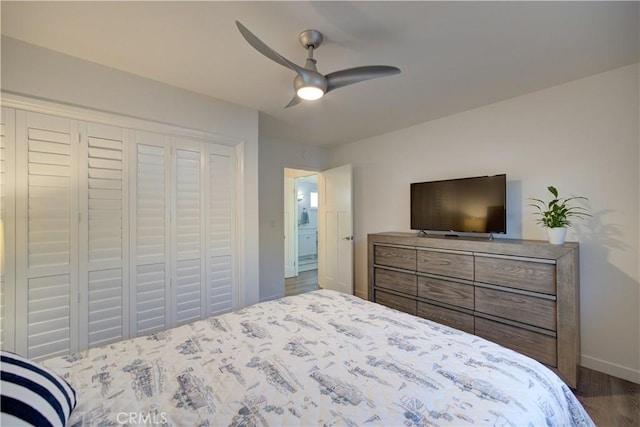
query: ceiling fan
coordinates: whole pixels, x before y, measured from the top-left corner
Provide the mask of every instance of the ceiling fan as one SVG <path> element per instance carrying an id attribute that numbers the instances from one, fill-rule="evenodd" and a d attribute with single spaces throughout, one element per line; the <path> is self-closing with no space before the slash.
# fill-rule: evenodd
<path id="1" fill-rule="evenodd" d="M 300 33 L 298 38 L 303 47 L 309 52 L 304 68 L 283 57 L 260 40 L 236 19 L 236 24 L 240 32 L 250 45 L 268 58 L 296 72 L 294 83 L 295 94 L 291 101 L 287 104 L 285 108 L 296 105 L 303 100 L 315 100 L 320 98 L 325 94 L 333 90 L 352 84 L 371 79 L 398 74 L 402 71 L 397 67 L 377 65 L 356 67 L 337 71 L 324 75 L 317 72 L 316 61 L 313 57 L 313 51 L 319 47 L 323 40 L 322 33 L 316 30 L 305 30 Z"/>

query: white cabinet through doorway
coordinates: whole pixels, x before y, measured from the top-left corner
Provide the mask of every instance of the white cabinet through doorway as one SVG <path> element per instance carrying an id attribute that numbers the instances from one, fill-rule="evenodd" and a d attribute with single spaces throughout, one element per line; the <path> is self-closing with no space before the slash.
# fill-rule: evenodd
<path id="1" fill-rule="evenodd" d="M 299 228 L 298 233 L 298 253 L 299 257 L 306 257 L 317 256 L 317 228 Z"/>

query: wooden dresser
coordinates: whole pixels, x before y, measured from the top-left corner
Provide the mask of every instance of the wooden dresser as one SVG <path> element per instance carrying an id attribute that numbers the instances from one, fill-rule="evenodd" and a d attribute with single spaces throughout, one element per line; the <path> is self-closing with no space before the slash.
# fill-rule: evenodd
<path id="1" fill-rule="evenodd" d="M 432 237 L 419 237 L 412 233 L 380 233 L 368 235 L 369 300 L 477 335 L 527 355 L 551 367 L 574 389 L 577 385 L 579 353 L 579 244 L 552 245 L 542 241 L 503 239 L 487 239 Z"/>

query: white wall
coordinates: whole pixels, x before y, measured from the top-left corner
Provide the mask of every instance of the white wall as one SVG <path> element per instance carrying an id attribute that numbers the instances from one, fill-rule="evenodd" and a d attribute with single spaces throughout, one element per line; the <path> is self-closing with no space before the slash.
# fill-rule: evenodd
<path id="1" fill-rule="evenodd" d="M 320 147 L 313 147 L 269 138 L 261 137 L 260 142 L 260 272 L 260 301 L 270 300 L 284 296 L 284 201 L 284 168 L 290 168 L 314 171 L 319 171 L 326 169 L 328 149 Z"/>
<path id="2" fill-rule="evenodd" d="M 154 121 L 225 136 L 242 141 L 244 182 L 244 200 L 242 200 L 244 228 L 242 278 L 244 287 L 239 301 L 245 306 L 259 301 L 258 264 L 259 266 L 258 226 L 258 112 L 188 91 L 72 57 L 6 37 L 2 37 L 1 61 L 2 91 Z"/>
<path id="3" fill-rule="evenodd" d="M 409 128 L 334 148 L 330 153 L 330 167 L 352 162 L 354 169 L 354 192 L 356 255 L 356 293 L 366 297 L 367 279 L 366 237 L 368 233 L 387 231 L 409 231 L 409 186 L 411 182 L 502 173 L 507 173 L 508 233 L 509 238 L 545 239 L 544 231 L 535 223 L 527 197 L 546 197 L 546 186 L 555 185 L 563 195 L 583 195 L 589 198 L 592 217 L 569 230 L 568 239 L 580 241 L 582 365 L 640 383 L 640 274 L 639 269 L 640 203 L 639 72 L 636 64 Z"/>

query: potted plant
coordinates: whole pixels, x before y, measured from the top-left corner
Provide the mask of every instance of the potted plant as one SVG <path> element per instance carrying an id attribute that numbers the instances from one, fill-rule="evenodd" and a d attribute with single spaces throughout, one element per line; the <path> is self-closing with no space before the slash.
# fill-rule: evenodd
<path id="1" fill-rule="evenodd" d="M 567 227 L 571 226 L 571 219 L 590 216 L 583 207 L 577 206 L 572 206 L 569 202 L 579 199 L 588 200 L 586 197 L 578 196 L 567 198 L 559 198 L 557 189 L 552 185 L 546 188 L 553 195 L 553 199 L 548 202 L 535 198 L 530 198 L 535 203 L 529 204 L 538 210 L 534 213 L 538 218 L 537 222 L 547 229 L 549 242 L 553 244 L 563 244 L 565 240 Z"/>

